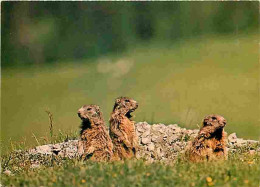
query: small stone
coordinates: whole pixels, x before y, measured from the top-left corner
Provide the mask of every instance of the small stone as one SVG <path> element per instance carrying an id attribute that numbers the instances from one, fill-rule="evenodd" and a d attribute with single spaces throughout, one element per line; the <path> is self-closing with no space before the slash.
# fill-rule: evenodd
<path id="1" fill-rule="evenodd" d="M 194 135 L 195 134 L 198 134 L 199 130 L 197 129 L 193 130 Z"/>
<path id="2" fill-rule="evenodd" d="M 37 153 L 44 154 L 49 154 L 47 155 L 52 154 L 52 145 L 50 144 L 48 145 L 37 146 L 36 148 L 35 148 Z"/>
<path id="3" fill-rule="evenodd" d="M 181 128 L 175 128 L 174 131 L 174 133 L 180 133 L 182 131 Z"/>
<path id="4" fill-rule="evenodd" d="M 140 122 L 136 124 L 136 127 L 137 131 L 142 132 L 144 132 L 150 129 L 151 128 L 149 124 L 146 122 Z"/>
<path id="5" fill-rule="evenodd" d="M 166 127 L 173 129 L 179 128 L 180 127 L 176 124 L 171 124 Z"/>
<path id="6" fill-rule="evenodd" d="M 174 150 L 178 152 L 179 151 L 182 149 L 178 146 L 176 146 L 175 145 Z"/>
<path id="7" fill-rule="evenodd" d="M 186 130 L 186 134 L 191 135 L 193 132 L 193 130 Z"/>
<path id="8" fill-rule="evenodd" d="M 155 147 L 155 145 L 151 143 L 152 144 L 149 144 L 147 148 L 149 152 L 150 151 L 154 151 Z"/>
<path id="9" fill-rule="evenodd" d="M 236 142 L 237 138 L 236 133 L 233 133 L 228 136 L 228 141 L 232 142 Z"/>
<path id="10" fill-rule="evenodd" d="M 151 138 L 149 137 L 145 137 L 147 138 L 142 138 L 141 143 L 145 145 L 149 144 L 150 142 L 151 144 Z"/>
<path id="11" fill-rule="evenodd" d="M 162 149 L 158 148 L 156 150 L 157 155 L 160 156 L 161 154 L 161 150 Z"/>
<path id="12" fill-rule="evenodd" d="M 244 140 L 247 141 L 248 144 L 257 144 L 259 142 L 255 140 Z"/>
<path id="13" fill-rule="evenodd" d="M 136 135 L 139 137 L 143 134 L 137 130 L 136 131 Z"/>
<path id="14" fill-rule="evenodd" d="M 239 147 L 247 144 L 247 141 L 242 139 L 243 138 L 237 138 L 236 141 L 236 146 L 240 146 Z"/>
<path id="15" fill-rule="evenodd" d="M 40 166 L 40 164 L 33 164 L 32 163 L 31 168 L 39 168 Z"/>
<path id="16" fill-rule="evenodd" d="M 143 137 L 148 137 L 146 136 L 150 135 L 150 130 L 151 129 L 147 130 L 140 136 Z"/>
<path id="17" fill-rule="evenodd" d="M 153 135 L 151 140 L 153 141 L 151 142 L 159 143 L 163 141 L 163 137 L 158 135 Z"/>
<path id="18" fill-rule="evenodd" d="M 5 170 L 3 173 L 8 176 L 11 176 L 12 174 L 13 173 L 9 170 Z"/>
<path id="19" fill-rule="evenodd" d="M 172 135 L 167 138 L 167 142 L 171 144 L 172 143 L 179 138 L 178 137 L 177 135 Z"/>
<path id="20" fill-rule="evenodd" d="M 53 144 L 52 151 L 55 155 L 58 155 L 61 150 L 61 145 L 59 144 L 55 144 L 54 146 Z"/>
<path id="21" fill-rule="evenodd" d="M 257 152 L 254 150 L 249 150 L 249 154 L 252 155 L 253 155 Z"/>
<path id="22" fill-rule="evenodd" d="M 154 124 L 156 125 L 152 125 L 152 130 L 156 132 L 164 133 L 166 131 L 164 131 L 166 127 L 165 125 L 161 124 Z"/>

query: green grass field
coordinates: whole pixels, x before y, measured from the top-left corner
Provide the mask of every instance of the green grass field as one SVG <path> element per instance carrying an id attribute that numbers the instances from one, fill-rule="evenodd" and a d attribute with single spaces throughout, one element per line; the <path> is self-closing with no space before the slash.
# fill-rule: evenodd
<path id="1" fill-rule="evenodd" d="M 38 168 L 30 168 L 28 164 L 28 160 L 23 160 L 23 156 L 13 164 L 10 160 L 8 167 L 13 173 L 9 176 L 2 173 L 1 183 L 5 186 L 251 186 L 258 187 L 260 183 L 260 155 L 250 155 L 246 153 L 238 153 L 236 154 L 230 154 L 228 161 L 193 163 L 187 162 L 180 158 L 176 163 L 168 164 L 156 163 L 150 164 L 141 160 L 135 161 L 118 162 L 110 163 L 105 163 L 83 162 L 76 159 L 72 159 L 50 158 L 48 164 L 42 166 Z"/>
<path id="2" fill-rule="evenodd" d="M 78 108 L 84 104 L 94 103 L 100 105 L 107 122 L 113 106 L 114 99 L 119 96 L 127 96 L 135 98 L 139 103 L 139 107 L 135 114 L 135 121 L 147 121 L 151 123 L 161 122 L 166 124 L 178 123 L 180 126 L 195 129 L 204 116 L 211 113 L 217 113 L 223 115 L 228 121 L 226 131 L 230 133 L 236 132 L 239 137 L 259 140 L 259 94 L 258 33 L 254 34 L 222 37 L 212 36 L 183 41 L 167 47 L 159 45 L 147 46 L 140 46 L 122 55 L 104 57 L 93 61 L 58 63 L 54 66 L 45 66 L 2 69 L 1 131 L 2 151 L 7 152 L 14 148 L 23 148 L 37 145 L 37 140 L 41 143 L 50 142 L 48 117 L 45 110 L 51 111 L 54 116 L 54 134 L 59 134 L 77 131 L 80 123 L 76 113 Z M 2 184 L 20 186 L 140 186 L 259 186 L 260 167 L 259 156 L 252 156 L 244 154 L 230 155 L 230 160 L 219 163 L 206 163 L 196 164 L 188 163 L 180 159 L 177 163 L 172 165 L 154 164 L 148 164 L 142 161 L 129 161 L 125 163 L 83 163 L 76 160 L 61 160 L 59 165 L 45 166 L 38 169 L 30 169 L 22 166 L 20 170 L 12 169 L 16 172 L 14 176 L 2 175 Z M 14 147 L 12 141 L 18 141 L 18 147 Z M 74 134 L 74 139 L 78 134 Z"/>

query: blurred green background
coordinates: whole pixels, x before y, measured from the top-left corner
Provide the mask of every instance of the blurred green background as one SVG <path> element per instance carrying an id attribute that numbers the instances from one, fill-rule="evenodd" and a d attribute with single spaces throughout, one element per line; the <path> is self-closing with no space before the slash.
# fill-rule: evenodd
<path id="1" fill-rule="evenodd" d="M 197 128 L 204 116 L 213 113 L 218 113 L 227 118 L 228 124 L 226 129 L 229 133 L 237 132 L 238 136 L 245 138 L 259 139 L 259 113 L 259 35 L 258 31 L 259 21 L 259 2 L 253 2 L 1 2 L 1 38 L 2 44 L 1 66 L 2 86 L 1 101 L 1 137 L 2 145 L 7 146 L 10 140 L 25 140 L 30 145 L 36 145 L 32 132 L 38 137 L 48 136 L 48 117 L 44 110 L 50 110 L 54 116 L 54 131 L 77 131 L 81 120 L 76 115 L 77 110 L 81 105 L 93 103 L 100 105 L 107 122 L 115 99 L 119 96 L 127 96 L 135 98 L 139 103 L 139 107 L 135 114 L 135 121 L 147 121 L 151 123 L 179 123 L 182 127 Z"/>

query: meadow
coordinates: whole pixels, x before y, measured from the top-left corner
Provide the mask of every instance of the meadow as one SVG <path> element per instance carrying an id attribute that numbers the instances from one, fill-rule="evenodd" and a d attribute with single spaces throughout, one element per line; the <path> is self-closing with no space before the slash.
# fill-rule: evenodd
<path id="1" fill-rule="evenodd" d="M 148 46 L 144 44 L 130 50 L 124 54 L 107 56 L 97 59 L 82 61 L 58 62 L 54 65 L 43 65 L 2 69 L 1 134 L 2 164 L 9 158 L 6 153 L 18 148 L 24 149 L 39 144 L 52 142 L 49 131 L 49 120 L 45 110 L 51 111 L 54 118 L 54 134 L 62 137 L 54 141 L 62 141 L 67 138 L 72 139 L 77 138 L 80 120 L 77 116 L 77 110 L 84 104 L 94 103 L 100 105 L 107 122 L 115 99 L 119 96 L 127 96 L 135 98 L 139 103 L 139 107 L 135 113 L 135 121 L 147 121 L 151 123 L 179 124 L 180 126 L 193 129 L 198 128 L 204 116 L 213 113 L 221 114 L 229 121 L 225 129 L 229 133 L 236 132 L 238 137 L 259 140 L 259 94 L 258 33 L 253 33 L 249 35 L 206 36 L 182 41 L 167 45 L 158 43 Z M 34 169 L 23 167 L 18 171 L 10 167 L 16 172 L 14 176 L 2 175 L 2 184 L 6 185 L 45 186 L 108 186 L 144 186 L 148 185 L 155 186 L 259 186 L 260 165 L 258 156 L 254 156 L 245 153 L 230 155 L 230 160 L 220 163 L 206 163 L 194 164 L 185 162 L 181 159 L 171 166 L 158 163 L 148 164 L 142 161 L 130 161 L 123 163 L 101 163 L 81 162 L 75 159 L 56 162 L 50 167 L 46 166 Z"/>

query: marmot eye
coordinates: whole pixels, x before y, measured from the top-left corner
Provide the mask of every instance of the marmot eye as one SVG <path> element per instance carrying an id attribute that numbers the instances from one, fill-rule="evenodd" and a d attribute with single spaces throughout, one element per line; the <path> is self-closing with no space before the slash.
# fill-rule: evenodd
<path id="1" fill-rule="evenodd" d="M 126 102 L 131 102 L 128 100 L 128 99 L 124 101 Z"/>
<path id="2" fill-rule="evenodd" d="M 92 110 L 90 109 L 92 108 L 87 108 L 88 111 Z"/>

